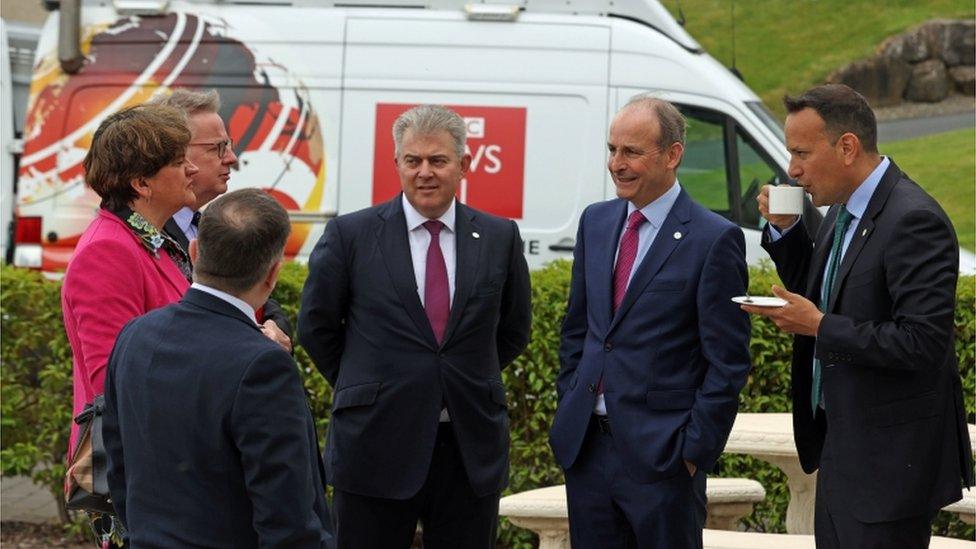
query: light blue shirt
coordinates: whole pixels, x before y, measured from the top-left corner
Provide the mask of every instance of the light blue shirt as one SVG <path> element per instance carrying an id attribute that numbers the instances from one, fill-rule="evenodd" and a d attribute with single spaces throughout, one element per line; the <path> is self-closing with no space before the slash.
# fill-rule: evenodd
<path id="1" fill-rule="evenodd" d="M 634 274 L 642 262 L 674 204 L 681 190 L 680 185 L 676 179 L 670 189 L 640 210 L 648 222 L 641 225 L 638 230 L 638 245 L 637 254 L 628 279 L 628 286 Z M 623 237 L 629 216 L 638 208 L 628 201 L 627 214 L 623 222 L 613 264 L 616 265 L 616 258 L 619 253 L 620 241 Z"/>
<path id="2" fill-rule="evenodd" d="M 197 238 L 197 227 L 192 225 L 192 219 L 195 212 L 190 207 L 183 207 L 172 216 L 174 220 L 187 238 L 188 241 Z"/>
<path id="3" fill-rule="evenodd" d="M 852 219 L 844 238 L 841 250 L 841 259 L 845 254 L 870 201 L 884 174 L 890 165 L 890 160 L 883 156 L 881 162 L 856 189 L 849 198 L 845 206 L 851 215 Z M 781 233 L 771 224 L 767 224 L 770 239 L 773 243 L 790 231 L 800 223 L 799 219 Z M 830 262 L 829 256 L 823 270 L 825 275 Z"/>
<path id="4" fill-rule="evenodd" d="M 672 187 L 655 200 L 640 209 L 647 221 L 638 228 L 638 248 L 634 263 L 628 278 L 628 287 L 634 274 L 647 254 L 657 235 L 678 197 L 681 191 L 680 185 L 676 179 Z M 604 394 L 598 394 L 593 413 L 600 415 L 607 415 Z M 620 238 L 622 240 L 629 216 L 638 208 L 632 203 L 628 202 L 627 212 L 620 231 Z M 617 250 L 615 254 L 614 265 L 616 265 L 616 257 L 619 253 L 620 240 L 618 240 Z"/>

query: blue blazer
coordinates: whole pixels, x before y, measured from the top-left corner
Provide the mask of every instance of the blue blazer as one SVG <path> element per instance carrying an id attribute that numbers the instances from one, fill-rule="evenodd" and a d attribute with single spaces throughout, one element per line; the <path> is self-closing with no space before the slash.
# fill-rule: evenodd
<path id="1" fill-rule="evenodd" d="M 129 530 L 131 547 L 195 547 L 222 548 L 277 547 L 319 549 L 334 546 L 315 429 L 295 363 L 289 354 L 265 337 L 241 311 L 217 297 L 191 288 L 181 301 L 134 319 L 121 331 L 110 359 L 105 384 L 104 440 L 109 462 L 109 486 L 115 509 Z"/>
<path id="2" fill-rule="evenodd" d="M 581 215 L 574 257 L 569 304 L 563 327 L 557 390 L 559 401 L 549 440 L 559 465 L 568 470 L 578 456 L 597 397 L 596 390 L 600 377 L 604 375 L 604 397 L 613 434 L 613 444 L 633 481 L 649 483 L 684 472 L 683 458 L 710 472 L 723 449 L 737 412 L 739 392 L 745 383 L 750 369 L 749 347 L 750 319 L 729 298 L 746 293 L 747 283 L 744 237 L 738 227 L 694 202 L 683 189 L 632 279 L 617 314 L 612 311 L 612 277 L 618 241 L 627 210 L 627 201 L 616 199 L 591 205 Z"/>

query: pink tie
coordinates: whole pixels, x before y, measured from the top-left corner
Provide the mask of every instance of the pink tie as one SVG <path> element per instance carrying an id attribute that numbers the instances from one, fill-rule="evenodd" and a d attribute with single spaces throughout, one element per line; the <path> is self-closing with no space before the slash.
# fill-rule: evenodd
<path id="1" fill-rule="evenodd" d="M 444 225 L 439 220 L 428 220 L 423 225 L 430 232 L 431 238 L 426 257 L 424 303 L 426 313 L 438 344 L 442 343 L 450 311 L 450 301 L 448 276 L 444 258 L 439 241 L 439 235 Z"/>
<path id="2" fill-rule="evenodd" d="M 640 210 L 635 210 L 628 218 L 627 225 L 620 243 L 614 273 L 613 312 L 616 313 L 624 298 L 633 265 L 635 261 L 639 242 L 638 228 L 647 220 Z M 597 394 L 604 394 L 604 376 L 601 375 L 597 388 Z"/>
<path id="3" fill-rule="evenodd" d="M 636 210 L 629 215 L 626 228 L 620 242 L 618 254 L 614 272 L 613 312 L 616 313 L 625 296 L 631 272 L 636 258 L 639 241 L 638 228 L 647 220 L 640 210 Z"/>

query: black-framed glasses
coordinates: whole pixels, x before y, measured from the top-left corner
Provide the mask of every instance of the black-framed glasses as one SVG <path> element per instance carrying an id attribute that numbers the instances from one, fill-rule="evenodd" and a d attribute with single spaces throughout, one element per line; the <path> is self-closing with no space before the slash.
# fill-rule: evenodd
<path id="1" fill-rule="evenodd" d="M 216 142 L 192 142 L 188 145 L 195 146 L 206 146 L 215 148 L 218 158 L 223 159 L 228 150 L 233 150 L 233 142 L 231 139 L 228 139 Z"/>

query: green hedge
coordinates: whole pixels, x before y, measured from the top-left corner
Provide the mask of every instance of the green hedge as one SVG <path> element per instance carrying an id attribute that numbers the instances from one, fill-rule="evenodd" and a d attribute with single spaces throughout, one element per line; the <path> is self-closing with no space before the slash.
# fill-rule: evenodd
<path id="1" fill-rule="evenodd" d="M 0 315 L 4 327 L 0 348 L 0 380 L 3 433 L 0 460 L 3 475 L 28 474 L 60 495 L 71 405 L 71 359 L 60 316 L 59 283 L 44 280 L 38 274 L 5 267 L 0 272 Z M 548 446 L 548 429 L 556 404 L 554 381 L 558 367 L 559 329 L 564 312 L 570 277 L 569 262 L 558 262 L 532 273 L 533 331 L 529 349 L 503 373 L 509 395 L 512 436 L 510 493 L 565 482 Z M 740 399 L 741 412 L 790 412 L 789 391 L 790 338 L 779 332 L 768 320 L 753 318 L 751 349 L 754 369 Z M 767 497 L 743 523 L 749 530 L 783 532 L 788 495 L 785 475 L 770 465 L 750 457 L 724 454 L 717 467 L 716 476 L 754 478 L 766 487 Z M 976 423 L 976 351 L 973 340 L 976 333 L 976 277 L 960 278 L 956 316 L 956 349 L 959 357 L 969 422 Z M 300 347 L 296 356 L 321 437 L 327 428 L 332 392 Z M 285 268 L 274 295 L 294 319 L 307 269 L 292 263 Z M 935 533 L 972 539 L 975 529 L 944 512 L 936 522 Z M 522 548 L 536 545 L 532 535 L 503 521 L 500 535 L 507 546 Z M 778 278 L 768 265 L 750 271 L 750 293 L 765 294 Z"/>

